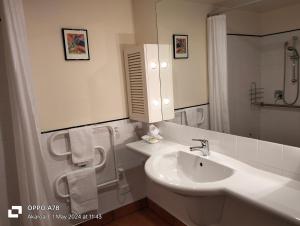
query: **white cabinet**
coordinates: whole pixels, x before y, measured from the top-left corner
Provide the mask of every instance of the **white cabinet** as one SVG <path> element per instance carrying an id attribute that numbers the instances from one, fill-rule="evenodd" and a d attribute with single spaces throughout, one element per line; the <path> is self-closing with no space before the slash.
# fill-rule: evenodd
<path id="1" fill-rule="evenodd" d="M 146 44 L 143 45 L 131 46 L 124 50 L 124 54 L 127 85 L 127 90 L 129 109 L 129 115 L 130 119 L 151 123 L 174 118 L 173 82 L 172 79 L 172 66 L 171 47 L 168 45 Z"/>

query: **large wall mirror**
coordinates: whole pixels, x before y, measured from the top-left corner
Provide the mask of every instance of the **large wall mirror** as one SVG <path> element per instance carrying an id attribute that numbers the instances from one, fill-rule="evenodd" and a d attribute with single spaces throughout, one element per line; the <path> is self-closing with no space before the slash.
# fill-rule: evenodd
<path id="1" fill-rule="evenodd" d="M 185 48 L 185 43 L 174 43 L 174 35 L 183 35 L 187 37 L 188 58 L 173 58 L 174 99 L 177 116 L 174 121 L 186 125 L 187 117 L 185 111 L 194 111 L 195 124 L 190 125 L 207 129 L 213 128 L 209 124 L 210 95 L 209 88 L 219 90 L 209 83 L 209 58 L 210 54 L 208 29 L 207 24 L 208 15 L 225 15 L 226 25 L 226 34 L 224 38 L 226 42 L 227 70 L 226 85 L 229 127 L 228 132 L 232 134 L 300 147 L 300 78 L 299 73 L 300 29 L 300 2 L 296 0 L 161 0 L 156 3 L 158 38 L 159 44 L 167 44 Z M 203 121 L 203 115 L 207 118 Z"/>

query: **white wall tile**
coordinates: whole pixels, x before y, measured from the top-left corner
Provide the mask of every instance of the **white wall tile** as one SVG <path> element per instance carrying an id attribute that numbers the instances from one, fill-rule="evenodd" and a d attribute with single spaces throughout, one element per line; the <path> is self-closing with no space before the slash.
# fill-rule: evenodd
<path id="1" fill-rule="evenodd" d="M 230 135 L 231 134 L 220 133 L 216 133 L 216 138 L 214 144 L 211 144 L 210 149 L 213 151 L 215 151 L 226 155 L 232 157 L 237 157 L 236 148 L 236 136 Z"/>
<path id="2" fill-rule="evenodd" d="M 300 134 L 300 123 L 299 112 L 295 111 L 278 108 L 256 108 L 250 105 L 249 96 L 249 89 L 252 82 L 256 82 L 258 87 L 264 88 L 264 92 L 262 101 L 266 103 L 274 103 L 274 90 L 283 90 L 284 52 L 283 45 L 287 40 L 292 45 L 292 36 L 300 36 L 300 30 L 276 35 L 268 36 L 262 38 L 252 37 L 228 36 L 228 52 L 229 106 L 231 125 L 231 132 L 236 135 L 251 137 L 282 144 L 300 147 L 300 139 L 296 136 L 291 136 L 291 134 Z M 287 82 L 286 86 L 286 97 L 289 103 L 295 98 L 297 86 Z M 292 62 L 287 59 L 287 81 L 291 79 Z M 295 42 L 296 48 L 300 49 L 300 42 Z M 283 100 L 279 100 L 277 104 L 283 104 Z M 300 98 L 296 104 L 300 105 Z"/>
<path id="3" fill-rule="evenodd" d="M 269 165 L 264 164 L 264 163 L 257 162 L 253 164 L 250 164 L 254 167 L 255 167 L 264 171 L 271 172 L 271 173 L 280 175 L 284 176 L 283 174 L 283 170 L 280 168 L 273 167 Z"/>
<path id="4" fill-rule="evenodd" d="M 257 161 L 258 145 L 258 140 L 244 137 L 241 137 L 237 136 L 236 140 L 236 144 L 237 158 L 241 161 L 248 163 L 252 163 Z"/>
<path id="5" fill-rule="evenodd" d="M 156 125 L 159 127 L 161 135 L 166 139 L 172 141 L 177 142 L 184 145 L 199 145 L 199 142 L 192 141 L 192 139 L 207 139 L 211 142 L 212 142 L 213 136 L 212 136 L 214 132 L 212 131 L 186 126 L 181 125 L 170 122 L 161 122 Z"/>
<path id="6" fill-rule="evenodd" d="M 227 36 L 228 50 L 228 94 L 231 132 L 237 135 L 256 138 L 259 137 L 259 108 L 253 108 L 250 103 L 249 91 L 252 82 L 256 82 L 258 87 L 260 82 L 260 39 L 256 37 Z"/>
<path id="7" fill-rule="evenodd" d="M 268 36 L 261 38 L 261 76 L 261 87 L 264 88 L 264 103 L 274 103 L 274 91 L 283 89 L 284 54 L 284 44 L 287 40 L 292 45 L 292 37 L 295 35 L 299 37 L 300 33 L 298 30 L 293 32 L 284 33 L 276 35 Z M 279 108 L 263 108 L 260 112 L 260 139 L 268 141 L 300 147 L 300 139 L 296 136 L 291 135 L 300 133 L 300 129 L 299 122 L 300 124 L 299 112 L 291 110 L 287 110 Z M 296 92 L 296 86 L 289 82 L 291 79 L 292 61 L 288 60 L 286 62 L 287 79 L 286 90 L 285 94 L 288 101 L 289 102 L 295 98 Z M 297 49 L 299 49 L 299 41 L 295 43 Z M 278 101 L 277 104 L 283 104 L 283 101 Z M 296 105 L 300 105 L 300 100 L 298 100 Z"/>
<path id="8" fill-rule="evenodd" d="M 264 165 L 276 168 L 281 168 L 282 164 L 283 152 L 283 145 L 269 142 L 263 141 L 259 141 L 258 159 L 256 160 L 260 163 L 264 164 Z"/>
<path id="9" fill-rule="evenodd" d="M 283 171 L 282 174 L 284 176 L 290 178 L 294 180 L 300 181 L 300 172 L 299 174 L 293 173 L 287 171 Z"/>
<path id="10" fill-rule="evenodd" d="M 283 157 L 282 166 L 283 170 L 293 173 L 298 174 L 300 174 L 300 148 L 289 146 L 283 146 Z"/>

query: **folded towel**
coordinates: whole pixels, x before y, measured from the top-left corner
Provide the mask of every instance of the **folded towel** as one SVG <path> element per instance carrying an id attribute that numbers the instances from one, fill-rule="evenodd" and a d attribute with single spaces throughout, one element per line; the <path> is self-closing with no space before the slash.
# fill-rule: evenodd
<path id="1" fill-rule="evenodd" d="M 190 109 L 186 110 L 187 124 L 188 126 L 195 127 L 199 127 L 204 121 L 205 120 L 204 115 L 204 110 L 202 108 L 199 108 L 195 109 Z"/>
<path id="2" fill-rule="evenodd" d="M 75 164 L 81 165 L 85 165 L 94 158 L 94 151 L 93 136 L 93 132 L 91 127 L 82 127 L 80 128 L 70 129 L 69 132 L 72 156 L 72 162 Z"/>
<path id="3" fill-rule="evenodd" d="M 90 167 L 68 173 L 67 178 L 70 195 L 71 207 L 71 212 L 74 214 L 80 214 L 88 212 L 94 210 L 98 210 L 98 197 L 97 190 L 96 177 L 95 168 Z"/>

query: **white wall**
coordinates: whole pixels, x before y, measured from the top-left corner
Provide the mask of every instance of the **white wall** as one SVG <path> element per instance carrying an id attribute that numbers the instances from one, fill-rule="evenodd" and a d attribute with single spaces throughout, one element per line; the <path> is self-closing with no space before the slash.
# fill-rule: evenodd
<path id="1" fill-rule="evenodd" d="M 256 82 L 258 87 L 260 84 L 260 39 L 256 37 L 245 37 L 229 35 L 227 43 L 228 45 L 228 93 L 231 133 L 242 136 L 258 138 L 259 136 L 259 108 L 251 106 L 249 91 L 252 82 Z"/>
<path id="2" fill-rule="evenodd" d="M 127 117 L 127 105 L 125 79 L 123 68 L 122 53 L 121 46 L 135 43 L 133 17 L 131 0 L 90 0 L 86 2 L 79 0 L 50 0 L 24 0 L 25 14 L 26 18 L 30 53 L 33 71 L 34 89 L 36 95 L 39 118 L 42 130 L 48 130 Z M 62 27 L 69 28 L 84 28 L 88 30 L 91 61 L 65 61 L 61 31 Z"/>
<path id="3" fill-rule="evenodd" d="M 295 29 L 299 29 L 300 27 L 300 13 L 299 15 L 300 8 L 300 4 L 296 4 L 298 5 L 292 5 L 282 8 L 274 10 L 261 14 L 261 28 L 262 34 L 266 34 Z"/>
<path id="4" fill-rule="evenodd" d="M 253 12 L 237 10 L 233 10 L 226 13 L 227 19 L 227 27 L 228 33 L 251 34 L 257 35 L 261 34 L 261 14 Z"/>
<path id="5" fill-rule="evenodd" d="M 157 38 L 158 33 L 156 23 L 157 18 L 156 17 L 156 0 L 132 0 L 133 4 L 133 9 L 134 23 L 136 42 L 138 44 L 156 44 L 158 43 Z"/>
<path id="6" fill-rule="evenodd" d="M 250 102 L 248 92 L 250 88 L 250 81 L 256 81 L 258 86 L 264 88 L 264 97 L 263 101 L 267 103 L 274 103 L 274 90 L 283 90 L 283 80 L 284 42 L 292 40 L 292 35 L 300 36 L 300 32 L 296 31 L 287 33 L 260 37 L 228 36 L 229 86 L 229 97 L 232 129 L 232 133 L 248 137 L 250 132 L 256 137 L 266 140 L 296 146 L 300 146 L 300 140 L 297 134 L 300 134 L 300 122 L 299 111 L 289 109 L 267 108 L 261 108 L 258 117 L 255 108 L 249 106 Z M 227 14 L 228 32 L 231 33 L 255 35 L 260 34 L 267 34 L 300 28 L 300 16 L 297 10 L 300 6 L 299 4 L 259 14 L 245 11 L 233 11 Z M 289 101 L 295 96 L 296 86 L 289 83 L 286 94 Z M 291 66 L 289 63 L 287 75 L 289 82 L 291 79 Z M 256 44 L 250 42 L 249 40 L 256 40 Z M 300 44 L 298 41 L 297 48 L 299 50 Z M 278 104 L 284 103 L 279 100 Z"/>
<path id="7" fill-rule="evenodd" d="M 230 11 L 226 13 L 227 17 L 228 25 L 227 23 L 229 33 L 235 33 L 257 35 L 262 35 L 284 31 L 296 29 L 300 28 L 300 16 L 299 12 L 300 8 L 300 3 L 295 5 L 291 5 L 277 9 L 264 12 L 261 13 L 243 10 L 236 10 Z"/>
<path id="8" fill-rule="evenodd" d="M 160 44 L 168 44 L 173 45 L 173 34 L 184 34 L 189 35 L 189 59 L 173 59 L 173 80 L 175 108 L 187 107 L 202 104 L 206 104 L 208 101 L 208 88 L 207 65 L 206 27 L 206 15 L 211 11 L 211 6 L 207 4 L 201 4 L 193 1 L 177 0 L 164 0 L 157 3 L 158 29 L 158 40 Z"/>
<path id="9" fill-rule="evenodd" d="M 298 36 L 300 40 L 300 32 L 298 31 L 293 32 L 268 36 L 261 38 L 261 43 L 262 47 L 261 52 L 261 87 L 265 88 L 264 101 L 267 103 L 274 103 L 274 94 L 275 90 L 283 90 L 284 54 L 284 43 L 288 40 L 291 46 L 293 36 Z M 261 139 L 299 147 L 300 145 L 300 114 L 299 110 L 291 109 L 269 108 L 263 108 L 261 111 L 261 116 L 260 131 Z M 292 61 L 287 60 L 286 73 L 286 98 L 288 102 L 291 102 L 296 96 L 297 85 L 291 83 L 292 75 Z M 300 52 L 300 41 L 298 41 L 296 47 Z M 300 105 L 300 96 L 296 104 L 296 105 Z M 283 101 L 278 101 L 277 104 L 283 104 Z"/>
<path id="10" fill-rule="evenodd" d="M 168 0 L 160 1 L 155 9 L 156 0 L 113 0 L 109 1 L 103 0 L 90 0 L 87 5 L 78 0 L 74 0 L 71 5 L 68 0 L 24 0 L 25 13 L 28 32 L 28 36 L 33 72 L 34 89 L 36 96 L 40 124 L 43 131 L 128 117 L 125 80 L 122 56 L 122 46 L 137 43 L 157 43 L 157 36 L 159 36 L 159 42 L 172 44 L 172 34 L 177 33 L 189 33 L 189 60 L 173 60 L 175 108 L 204 104 L 208 102 L 208 91 L 206 51 L 206 15 L 211 9 L 210 4 L 201 4 L 194 1 L 177 0 L 173 1 Z M 62 27 L 73 28 L 84 28 L 88 30 L 91 61 L 65 61 L 61 33 Z M 159 32 L 157 35 L 156 22 L 156 8 L 158 15 L 158 24 Z"/>

